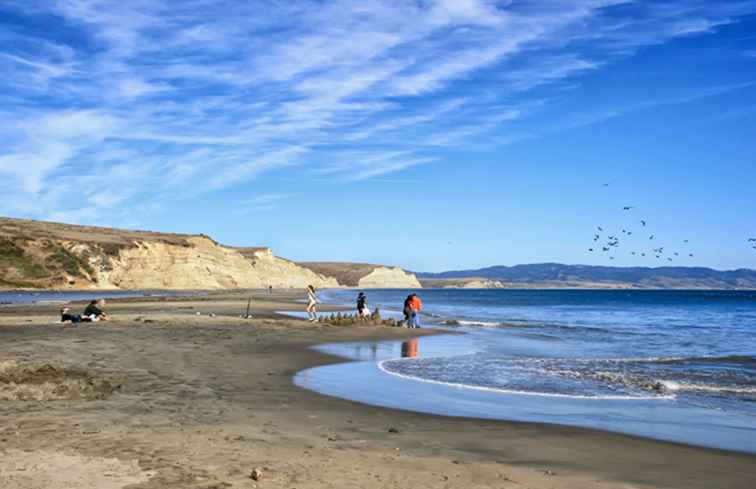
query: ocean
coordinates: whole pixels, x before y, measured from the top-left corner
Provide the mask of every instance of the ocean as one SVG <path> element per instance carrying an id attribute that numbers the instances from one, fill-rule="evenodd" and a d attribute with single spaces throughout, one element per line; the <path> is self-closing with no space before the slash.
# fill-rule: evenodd
<path id="1" fill-rule="evenodd" d="M 0 291 L 0 305 L 24 304 L 45 303 L 64 303 L 72 301 L 82 301 L 100 299 L 160 296 L 182 296 L 197 295 L 199 292 L 179 291 L 142 291 L 138 290 L 120 291 L 33 291 L 27 291 L 19 290 L 17 291 Z"/>
<path id="2" fill-rule="evenodd" d="M 756 291 L 494 290 L 431 289 L 418 291 L 426 306 L 422 320 L 427 326 L 446 329 L 452 334 L 422 338 L 404 344 L 393 342 L 324 345 L 319 349 L 354 359 L 357 363 L 319 367 L 302 373 L 294 380 L 301 386 L 327 394 L 390 407 L 450 415 L 555 423 L 604 429 L 660 439 L 756 453 Z M 408 290 L 368 290 L 369 305 L 397 313 Z M 356 291 L 334 290 L 323 293 L 326 302 L 352 304 Z"/>

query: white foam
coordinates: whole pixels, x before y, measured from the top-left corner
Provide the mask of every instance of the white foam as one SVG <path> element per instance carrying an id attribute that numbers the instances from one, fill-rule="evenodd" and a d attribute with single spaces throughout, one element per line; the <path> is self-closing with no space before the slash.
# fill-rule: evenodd
<path id="1" fill-rule="evenodd" d="M 501 323 L 497 322 L 474 321 L 470 320 L 457 320 L 456 322 L 460 325 L 467 326 L 471 326 L 492 327 L 496 327 L 501 326 Z"/>
<path id="2" fill-rule="evenodd" d="M 504 394 L 543 397 L 595 400 L 673 400 L 677 397 L 673 395 L 643 396 L 617 395 L 595 395 L 597 396 L 586 395 L 553 393 L 513 390 L 507 389 L 440 381 L 434 380 L 398 373 L 387 369 L 384 364 L 387 362 L 410 361 L 415 359 L 397 359 L 381 361 L 377 363 L 378 368 L 383 372 L 389 375 L 409 380 L 457 388 Z"/>
<path id="3" fill-rule="evenodd" d="M 756 394 L 756 387 L 720 386 L 715 386 L 704 384 L 696 384 L 681 382 L 663 380 L 658 382 L 667 390 L 676 392 L 683 391 L 697 391 L 719 393 L 754 394 Z"/>

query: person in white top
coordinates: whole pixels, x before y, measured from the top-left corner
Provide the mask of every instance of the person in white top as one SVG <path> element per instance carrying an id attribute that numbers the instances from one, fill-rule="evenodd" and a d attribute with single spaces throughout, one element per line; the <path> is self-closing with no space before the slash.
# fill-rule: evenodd
<path id="1" fill-rule="evenodd" d="M 317 305 L 320 302 L 317 297 L 315 288 L 311 285 L 308 285 L 307 290 L 307 296 L 308 300 L 307 307 L 307 311 L 308 317 L 311 322 L 317 321 Z"/>

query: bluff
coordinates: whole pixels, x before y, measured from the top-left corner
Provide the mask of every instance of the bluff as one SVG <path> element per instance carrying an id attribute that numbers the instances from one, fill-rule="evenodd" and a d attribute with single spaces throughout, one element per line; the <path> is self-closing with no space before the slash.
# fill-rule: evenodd
<path id="1" fill-rule="evenodd" d="M 347 287 L 364 288 L 421 288 L 422 286 L 415 275 L 397 267 L 359 263 L 331 262 L 299 262 L 298 264 L 316 273 L 326 276 L 335 277 L 339 283 Z"/>
<path id="2" fill-rule="evenodd" d="M 277 257 L 268 248 L 235 248 L 221 245 L 205 235 L 189 235 L 122 230 L 4 218 L 0 218 L 0 288 L 111 289 L 204 289 L 263 288 L 271 285 L 277 288 L 301 288 L 311 284 L 319 288 L 340 286 L 334 277 L 324 276 L 290 261 Z"/>

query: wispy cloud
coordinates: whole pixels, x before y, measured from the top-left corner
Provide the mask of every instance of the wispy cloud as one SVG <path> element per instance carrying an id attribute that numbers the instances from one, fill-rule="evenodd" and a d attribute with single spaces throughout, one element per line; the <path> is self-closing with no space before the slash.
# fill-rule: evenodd
<path id="1" fill-rule="evenodd" d="M 244 183 L 270 172 L 299 166 L 305 176 L 353 181 L 379 178 L 440 160 L 443 147 L 467 145 L 480 138 L 499 145 L 533 135 L 509 126 L 528 117 L 544 99 L 535 92 L 544 87 L 573 86 L 580 77 L 604 68 L 641 48 L 681 37 L 706 34 L 756 11 L 756 1 L 708 2 L 701 0 L 638 3 L 615 0 L 505 2 L 490 0 L 415 0 L 263 2 L 196 0 L 173 2 L 97 0 L 53 0 L 41 2 L 6 2 L 6 8 L 25 21 L 1 30 L 0 128 L 0 174 L 6 194 L 0 212 L 49 217 L 66 215 L 88 220 L 132 201 L 217 191 Z M 62 182 L 84 190 L 75 202 L 60 191 Z M 272 200 L 253 205 L 275 205 Z"/>

